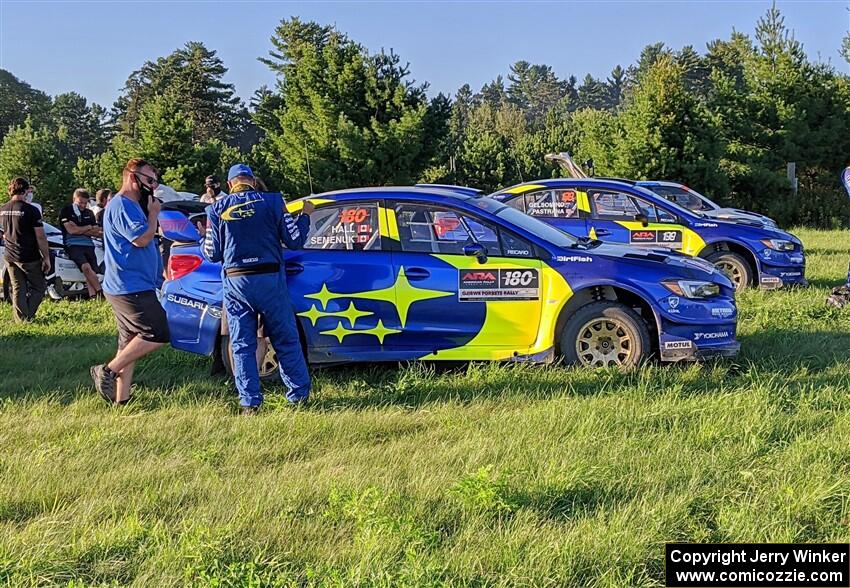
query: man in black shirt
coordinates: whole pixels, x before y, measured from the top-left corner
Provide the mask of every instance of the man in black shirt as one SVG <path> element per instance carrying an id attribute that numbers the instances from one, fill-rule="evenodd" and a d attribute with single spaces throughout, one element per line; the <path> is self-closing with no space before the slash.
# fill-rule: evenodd
<path id="1" fill-rule="evenodd" d="M 87 283 L 89 297 L 94 297 L 101 293 L 101 287 L 96 272 L 99 267 L 95 250 L 95 245 L 92 239 L 102 237 L 102 230 L 97 224 L 94 213 L 87 207 L 91 196 L 86 190 L 80 188 L 74 191 L 73 202 L 62 209 L 59 216 L 59 225 L 63 235 L 63 242 L 66 254 L 77 266 L 84 275 Z"/>
<path id="2" fill-rule="evenodd" d="M 0 208 L 0 230 L 2 230 L 5 248 L 4 256 L 11 280 L 12 300 L 14 313 L 17 320 L 25 321 L 33 319 L 46 291 L 45 274 L 50 271 L 50 259 L 48 243 L 44 231 L 41 215 L 37 208 L 26 202 L 26 195 L 30 184 L 23 178 L 14 178 L 7 189 L 11 200 Z"/>

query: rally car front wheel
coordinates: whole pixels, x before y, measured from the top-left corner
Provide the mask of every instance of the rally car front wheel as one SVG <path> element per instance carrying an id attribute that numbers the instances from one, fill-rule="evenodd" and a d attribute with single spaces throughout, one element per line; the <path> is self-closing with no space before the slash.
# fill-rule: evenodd
<path id="1" fill-rule="evenodd" d="M 257 358 L 259 375 L 261 380 L 266 381 L 279 379 L 279 366 L 276 354 L 269 341 L 268 337 L 258 338 Z M 222 359 L 226 372 L 229 377 L 233 377 L 233 355 L 229 335 L 223 334 L 221 342 L 221 353 Z"/>
<path id="2" fill-rule="evenodd" d="M 649 331 L 645 322 L 634 310 L 620 303 L 608 301 L 593 302 L 578 309 L 567 321 L 562 330 L 560 337 L 560 350 L 567 363 L 595 367 L 616 367 L 629 368 L 635 366 L 648 357 L 651 349 Z"/>
<path id="3" fill-rule="evenodd" d="M 736 253 L 728 251 L 720 251 L 707 256 L 706 259 L 712 263 L 732 281 L 736 292 L 740 292 L 746 289 L 752 283 L 752 272 L 749 264 L 742 256 Z"/>

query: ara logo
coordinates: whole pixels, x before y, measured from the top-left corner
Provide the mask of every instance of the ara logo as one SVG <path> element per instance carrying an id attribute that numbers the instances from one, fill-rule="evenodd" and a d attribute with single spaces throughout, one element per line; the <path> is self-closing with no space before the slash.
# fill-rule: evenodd
<path id="1" fill-rule="evenodd" d="M 653 231 L 632 231 L 631 236 L 631 241 L 636 242 L 654 242 L 656 238 L 656 233 Z"/>
<path id="2" fill-rule="evenodd" d="M 469 280 L 496 281 L 496 276 L 491 272 L 467 272 L 464 276 L 464 280 Z"/>
<path id="3" fill-rule="evenodd" d="M 173 294 L 168 294 L 166 298 L 168 302 L 172 302 L 179 305 L 197 309 L 202 311 L 207 308 L 207 304 L 201 301 Z"/>
<path id="4" fill-rule="evenodd" d="M 700 332 L 695 333 L 694 339 L 695 341 L 706 340 L 720 339 L 729 337 L 730 333 L 727 331 L 722 331 L 718 332 L 712 332 L 708 333 Z"/>

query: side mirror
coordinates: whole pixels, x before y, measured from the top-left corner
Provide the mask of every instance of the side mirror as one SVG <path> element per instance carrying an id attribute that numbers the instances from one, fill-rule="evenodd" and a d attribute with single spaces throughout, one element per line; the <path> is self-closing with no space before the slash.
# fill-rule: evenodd
<path id="1" fill-rule="evenodd" d="M 648 217 L 644 214 L 643 213 L 639 213 L 634 216 L 634 220 L 638 222 L 640 222 L 643 227 L 647 227 L 649 223 Z"/>
<path id="2" fill-rule="evenodd" d="M 478 243 L 472 243 L 464 245 L 463 250 L 464 255 L 467 256 L 476 257 L 479 263 L 484 264 L 487 260 L 487 252 L 486 247 Z"/>

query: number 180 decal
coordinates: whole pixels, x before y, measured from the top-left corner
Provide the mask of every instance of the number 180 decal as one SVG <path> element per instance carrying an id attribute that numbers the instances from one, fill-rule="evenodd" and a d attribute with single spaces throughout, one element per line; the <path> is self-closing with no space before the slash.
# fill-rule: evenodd
<path id="1" fill-rule="evenodd" d="M 510 300 L 539 300 L 539 274 L 536 268 L 520 268 L 518 269 L 495 269 L 459 270 L 459 302 Z"/>

